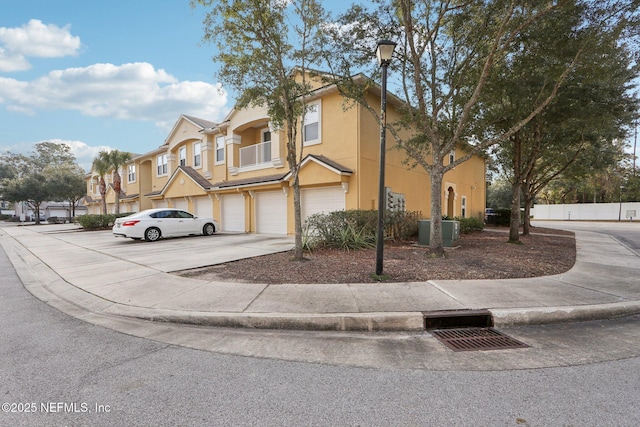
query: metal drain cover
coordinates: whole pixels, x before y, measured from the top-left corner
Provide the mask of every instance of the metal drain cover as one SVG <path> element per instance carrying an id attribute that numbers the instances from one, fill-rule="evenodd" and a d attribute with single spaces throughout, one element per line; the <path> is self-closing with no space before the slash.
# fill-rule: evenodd
<path id="1" fill-rule="evenodd" d="M 529 346 L 492 328 L 465 328 L 461 329 L 451 329 L 433 330 L 429 331 L 441 342 L 446 346 L 455 352 L 462 351 L 487 350 L 513 349 L 520 348 L 528 348 Z"/>

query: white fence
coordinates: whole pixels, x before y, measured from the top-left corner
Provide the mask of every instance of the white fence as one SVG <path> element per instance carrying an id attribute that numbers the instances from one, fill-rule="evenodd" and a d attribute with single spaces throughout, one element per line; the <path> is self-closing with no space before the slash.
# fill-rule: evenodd
<path id="1" fill-rule="evenodd" d="M 532 210 L 532 215 L 535 220 L 598 220 L 602 221 L 635 220 L 640 214 L 640 202 L 626 202 L 621 203 L 562 204 L 546 205 L 536 204 Z"/>

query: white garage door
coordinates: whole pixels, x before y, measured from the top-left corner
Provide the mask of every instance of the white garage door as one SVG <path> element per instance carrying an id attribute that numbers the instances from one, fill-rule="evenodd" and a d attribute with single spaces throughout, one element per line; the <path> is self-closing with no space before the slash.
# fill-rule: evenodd
<path id="1" fill-rule="evenodd" d="M 188 211 L 188 201 L 183 198 L 178 198 L 180 199 L 173 199 L 173 207 L 177 209 L 182 209 L 180 210 Z"/>
<path id="2" fill-rule="evenodd" d="M 213 203 L 211 199 L 207 196 L 201 197 L 194 198 L 194 210 L 195 210 L 194 214 L 199 217 L 209 217 L 207 218 L 213 217 Z"/>
<path id="3" fill-rule="evenodd" d="M 274 234 L 287 234 L 287 198 L 283 191 L 273 191 L 269 192 L 261 192 L 255 194 L 256 212 L 256 229 L 257 233 Z"/>
<path id="4" fill-rule="evenodd" d="M 222 211 L 221 226 L 223 231 L 241 232 L 245 232 L 245 218 L 244 197 L 239 194 L 237 195 L 224 195 L 220 197 Z"/>
<path id="5" fill-rule="evenodd" d="M 160 200 L 158 201 L 154 201 L 154 207 L 157 208 L 167 208 L 168 206 L 168 202 L 165 200 Z"/>
<path id="6" fill-rule="evenodd" d="M 301 209 L 303 224 L 309 216 L 318 213 L 326 213 L 334 211 L 345 210 L 345 195 L 344 190 L 340 187 L 330 187 L 326 188 L 301 189 Z"/>

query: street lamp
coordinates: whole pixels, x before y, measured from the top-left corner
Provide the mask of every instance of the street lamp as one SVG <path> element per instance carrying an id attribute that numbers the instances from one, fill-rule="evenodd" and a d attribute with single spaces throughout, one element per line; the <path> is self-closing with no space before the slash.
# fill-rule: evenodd
<path id="1" fill-rule="evenodd" d="M 376 54 L 379 65 L 382 69 L 381 96 L 380 138 L 379 188 L 378 201 L 378 222 L 377 233 L 376 256 L 376 275 L 381 276 L 383 272 L 384 231 L 385 195 L 385 177 L 386 113 L 387 81 L 387 69 L 391 61 L 396 44 L 395 42 L 388 40 L 380 40 L 377 45 Z"/>

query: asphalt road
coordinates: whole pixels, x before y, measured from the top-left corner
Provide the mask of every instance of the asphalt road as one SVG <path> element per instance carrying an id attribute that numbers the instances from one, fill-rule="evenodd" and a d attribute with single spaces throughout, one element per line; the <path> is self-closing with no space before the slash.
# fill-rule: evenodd
<path id="1" fill-rule="evenodd" d="M 596 232 L 600 232 L 612 236 L 634 251 L 640 256 L 640 221 L 602 222 L 570 221 L 533 221 L 532 225 L 541 227 L 558 228 L 566 230 L 578 230 Z"/>
<path id="2" fill-rule="evenodd" d="M 24 289 L 4 254 L 0 251 L 0 392 L 2 404 L 0 426 L 129 425 L 143 426 L 260 425 L 475 426 L 479 425 L 548 426 L 640 426 L 640 404 L 636 396 L 640 385 L 640 358 L 633 355 L 640 335 L 639 318 L 542 328 L 525 328 L 509 331 L 535 345 L 540 359 L 546 355 L 556 365 L 575 365 L 533 370 L 519 351 L 474 352 L 465 356 L 437 349 L 427 335 L 313 334 L 236 331 L 155 325 L 157 340 L 144 339 L 87 323 L 62 313 L 36 299 Z M 218 348 L 245 348 L 250 357 L 200 350 L 161 342 L 162 338 L 181 334 L 184 342 L 197 346 L 204 335 L 215 336 Z M 358 346 L 377 350 L 361 362 L 352 355 Z M 150 326 L 144 322 L 128 323 L 128 334 Z M 276 360 L 279 353 L 302 361 Z M 605 354 L 618 359 L 596 363 Z M 439 363 L 430 369 L 429 358 L 437 358 Z M 628 348 L 614 357 L 615 347 Z M 504 369 L 508 364 L 522 369 Z"/>

